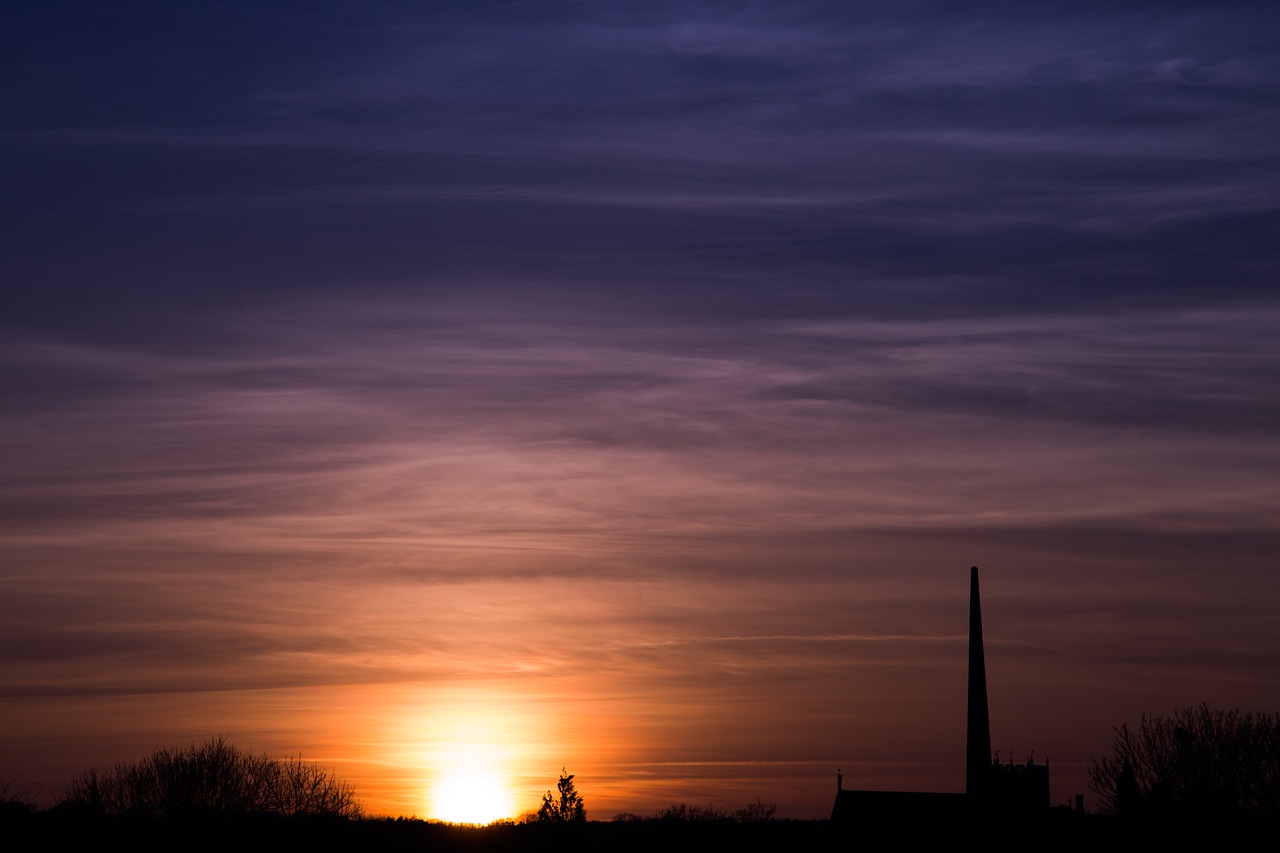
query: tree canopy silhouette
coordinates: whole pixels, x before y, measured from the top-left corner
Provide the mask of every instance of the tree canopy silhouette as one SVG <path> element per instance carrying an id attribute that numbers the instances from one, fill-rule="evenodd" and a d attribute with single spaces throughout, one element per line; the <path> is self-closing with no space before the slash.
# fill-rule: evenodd
<path id="1" fill-rule="evenodd" d="M 1111 756 L 1090 762 L 1090 788 L 1099 796 L 1103 810 L 1125 815 L 1177 813 L 1183 815 L 1249 815 L 1272 818 L 1280 817 L 1280 715 L 1215 709 L 1204 703 L 1197 708 L 1183 708 L 1168 716 L 1143 716 L 1135 730 L 1124 724 L 1114 730 Z"/>
<path id="2" fill-rule="evenodd" d="M 548 790 L 544 795 L 540 806 L 534 817 L 535 821 L 545 823 L 581 823 L 586 821 L 585 805 L 582 797 L 577 793 L 573 782 L 574 776 L 566 773 L 563 767 L 557 784 L 558 792 L 558 800 Z"/>
<path id="3" fill-rule="evenodd" d="M 262 813 L 290 816 L 358 817 L 362 809 L 352 788 L 320 767 L 296 757 L 278 759 L 239 751 L 223 735 L 179 749 L 160 748 L 138 761 L 118 763 L 108 771 L 89 770 L 69 782 L 61 803 L 107 815 L 131 815 L 170 819 Z"/>

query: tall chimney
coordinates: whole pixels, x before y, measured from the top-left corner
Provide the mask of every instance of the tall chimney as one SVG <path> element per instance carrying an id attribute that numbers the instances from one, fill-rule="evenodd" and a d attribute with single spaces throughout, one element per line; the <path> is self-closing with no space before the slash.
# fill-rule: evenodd
<path id="1" fill-rule="evenodd" d="M 966 778 L 966 794 L 974 804 L 981 799 L 986 780 L 990 772 L 991 744 L 979 592 L 978 570 L 975 565 L 971 570 L 969 634 Z"/>

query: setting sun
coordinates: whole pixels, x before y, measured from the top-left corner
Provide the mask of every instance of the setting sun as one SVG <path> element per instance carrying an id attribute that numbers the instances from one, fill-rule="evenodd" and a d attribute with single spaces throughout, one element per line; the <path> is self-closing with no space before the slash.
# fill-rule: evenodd
<path id="1" fill-rule="evenodd" d="M 454 823 L 485 824 L 511 816 L 514 810 L 511 793 L 502 777 L 497 773 L 481 769 L 460 768 L 449 772 L 437 781 L 430 794 L 430 812 L 434 818 Z"/>
<path id="2" fill-rule="evenodd" d="M 421 745 L 421 752 L 416 752 L 426 813 L 430 818 L 454 823 L 485 824 L 514 815 L 519 810 L 512 776 L 521 765 L 524 749 L 518 744 L 519 718 L 512 713 L 512 697 L 498 692 L 437 689 L 435 706 L 429 711 L 410 715 L 415 734 L 411 737 Z M 421 700 L 412 704 L 420 707 L 427 703 Z"/>
<path id="3" fill-rule="evenodd" d="M 433 818 L 454 823 L 485 824 L 512 816 L 515 810 L 515 801 L 510 782 L 510 755 L 476 726 L 456 724 L 449 742 L 434 749 L 428 760 L 434 777 L 428 792 L 428 814 Z"/>
<path id="4" fill-rule="evenodd" d="M 1199 778 L 1146 778 L 1112 739 L 1190 707 L 1276 720 L 1280 689 L 1280 0 L 796 2 L 111 2 L 23 2 L 20 24 L 0 31 L 0 162 L 0 398 L 0 835 L 6 849 L 176 846 L 190 837 L 224 849 L 525 853 L 532 850 L 835 849 L 868 840 L 908 849 L 1042 835 L 1029 824 L 960 820 L 959 809 L 1001 812 L 1001 798 L 1063 806 L 1042 834 L 1109 850 L 1148 833 L 1077 811 L 1149 811 L 1185 847 L 1249 811 L 1216 766 Z M 983 570 L 987 706 L 991 745 L 969 731 L 968 579 Z M 832 814 L 920 825 L 894 790 L 958 815 L 926 840 L 869 830 L 827 841 Z M 221 766 L 253 770 L 245 791 L 210 789 Z M 350 825 L 286 814 L 334 801 Z M 1263 779 L 1270 817 L 1280 824 L 1280 770 Z M 1264 766 L 1260 743 L 1223 766 Z M 1201 810 L 1206 833 L 1174 833 Z"/>

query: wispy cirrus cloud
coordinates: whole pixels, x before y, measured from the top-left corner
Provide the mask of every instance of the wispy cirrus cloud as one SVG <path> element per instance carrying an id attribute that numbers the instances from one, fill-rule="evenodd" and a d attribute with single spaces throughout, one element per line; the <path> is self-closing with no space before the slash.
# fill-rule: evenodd
<path id="1" fill-rule="evenodd" d="M 1268 4 L 858 4 L 441 5 L 401 10 L 333 2 L 294 9 L 229 4 L 147 10 L 92 4 L 22 11 L 0 86 L 6 104 L 0 147 L 10 168 L 0 245 L 7 301 L 0 352 L 0 578 L 0 690 L 6 697 L 5 751 L 34 765 L 38 743 L 92 752 L 91 736 L 128 750 L 237 723 L 287 751 L 302 741 L 348 757 L 394 810 L 418 811 L 407 755 L 453 738 L 448 720 L 502 710 L 538 732 L 550 768 L 589 748 L 608 804 L 677 790 L 690 801 L 767 782 L 797 793 L 789 814 L 824 812 L 830 788 L 808 777 L 840 762 L 885 785 L 948 786 L 963 682 L 963 568 L 977 562 L 986 574 L 993 712 L 1003 736 L 1046 749 L 1080 790 L 1084 760 L 1124 718 L 1201 698 L 1252 708 L 1274 703 L 1277 422 L 1275 346 L 1276 11 Z"/>

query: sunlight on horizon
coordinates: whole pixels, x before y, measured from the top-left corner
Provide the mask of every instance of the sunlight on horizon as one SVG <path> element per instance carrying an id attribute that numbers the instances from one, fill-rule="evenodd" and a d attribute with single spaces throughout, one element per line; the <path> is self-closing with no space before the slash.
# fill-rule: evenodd
<path id="1" fill-rule="evenodd" d="M 520 811 L 512 779 L 526 753 L 520 742 L 523 721 L 513 715 L 511 698 L 480 691 L 438 691 L 431 699 L 434 709 L 405 721 L 407 740 L 418 743 L 411 753 L 419 770 L 419 795 L 429 818 L 453 823 L 484 824 L 514 816 Z"/>
<path id="2" fill-rule="evenodd" d="M 514 793 L 510 782 L 515 748 L 507 731 L 497 720 L 461 713 L 436 730 L 437 745 L 427 751 L 423 759 L 433 778 L 427 793 L 427 813 L 432 818 L 454 823 L 483 824 L 514 816 L 516 809 Z"/>
<path id="3" fill-rule="evenodd" d="M 515 809 L 510 789 L 500 774 L 481 768 L 463 767 L 449 770 L 433 786 L 429 799 L 429 813 L 431 817 L 452 823 L 471 824 L 488 824 L 514 815 Z"/>

